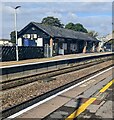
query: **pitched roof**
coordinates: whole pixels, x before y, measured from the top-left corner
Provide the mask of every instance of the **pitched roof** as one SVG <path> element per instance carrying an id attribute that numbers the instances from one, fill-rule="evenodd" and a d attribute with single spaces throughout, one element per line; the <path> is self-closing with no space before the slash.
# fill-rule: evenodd
<path id="1" fill-rule="evenodd" d="M 106 36 L 104 41 L 107 42 L 111 40 L 114 40 L 114 33 L 110 34 L 109 34 Z"/>
<path id="2" fill-rule="evenodd" d="M 73 39 L 83 40 L 90 41 L 100 41 L 98 40 L 97 39 L 90 36 L 86 33 L 75 31 L 63 28 L 61 28 L 53 26 L 41 24 L 42 23 L 31 22 L 30 24 L 36 25 L 35 26 L 43 31 L 52 37 L 64 38 Z"/>

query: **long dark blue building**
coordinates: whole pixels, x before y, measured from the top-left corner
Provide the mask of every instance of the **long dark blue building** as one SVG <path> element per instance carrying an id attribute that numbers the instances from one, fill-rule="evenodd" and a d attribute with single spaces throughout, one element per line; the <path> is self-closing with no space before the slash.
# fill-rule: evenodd
<path id="1" fill-rule="evenodd" d="M 44 55 L 45 57 L 59 55 L 78 53 L 93 52 L 98 51 L 99 41 L 97 39 L 90 36 L 86 33 L 80 32 L 78 32 L 71 30 L 63 28 L 56 27 L 47 25 L 39 24 L 41 23 L 31 22 L 20 31 L 18 35 L 18 45 L 21 46 L 40 46 L 44 47 Z"/>

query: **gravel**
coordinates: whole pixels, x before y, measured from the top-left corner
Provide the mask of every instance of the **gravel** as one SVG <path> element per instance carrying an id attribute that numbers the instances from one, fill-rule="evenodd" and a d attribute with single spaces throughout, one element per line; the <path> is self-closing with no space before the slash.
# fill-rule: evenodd
<path id="1" fill-rule="evenodd" d="M 40 95 L 47 92 L 48 91 L 52 90 L 68 83 L 70 83 L 70 82 L 82 77 L 99 70 L 112 64 L 112 61 L 106 61 L 108 62 L 101 63 L 97 65 L 82 69 L 83 70 L 77 70 L 79 71 L 72 72 L 65 74 L 60 75 L 55 78 L 57 79 L 49 82 L 46 82 L 42 80 L 40 80 L 30 83 L 26 85 L 20 86 L 13 89 L 8 89 L 10 90 L 3 91 L 0 98 L 2 98 L 2 105 L 1 110 L 8 108 L 14 105 L 16 105 L 23 102 Z"/>

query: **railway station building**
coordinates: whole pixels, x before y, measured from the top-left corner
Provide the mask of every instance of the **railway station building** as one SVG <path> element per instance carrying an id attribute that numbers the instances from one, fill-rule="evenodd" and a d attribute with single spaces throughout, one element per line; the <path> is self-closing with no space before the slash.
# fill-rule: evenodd
<path id="1" fill-rule="evenodd" d="M 55 26 L 44 25 L 39 23 L 33 22 L 31 22 L 20 31 L 18 35 L 18 46 L 36 46 L 43 47 L 44 49 L 44 56 L 46 57 L 50 57 L 58 55 L 72 54 L 77 53 L 95 52 L 99 51 L 99 40 L 90 36 L 86 33 L 80 32 L 78 32 L 71 30 L 63 28 L 53 27 Z"/>

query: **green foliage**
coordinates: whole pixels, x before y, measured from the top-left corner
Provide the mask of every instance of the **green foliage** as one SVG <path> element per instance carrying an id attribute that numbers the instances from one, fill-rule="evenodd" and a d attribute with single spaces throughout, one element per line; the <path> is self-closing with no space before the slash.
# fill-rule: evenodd
<path id="1" fill-rule="evenodd" d="M 75 25 L 75 31 L 79 31 L 87 33 L 87 31 L 83 26 L 82 24 L 78 23 L 76 24 Z"/>
<path id="2" fill-rule="evenodd" d="M 10 34 L 10 38 L 12 43 L 16 43 L 16 38 L 15 31 L 12 31 Z M 18 35 L 18 30 L 17 33 Z"/>
<path id="3" fill-rule="evenodd" d="M 16 43 L 16 40 L 15 31 L 12 31 L 10 34 L 11 41 L 12 43 Z"/>
<path id="4" fill-rule="evenodd" d="M 71 30 L 83 32 L 87 33 L 88 32 L 86 28 L 84 28 L 82 24 L 79 23 L 75 24 L 71 22 L 67 24 L 66 24 L 65 28 L 67 29 L 71 29 Z"/>
<path id="5" fill-rule="evenodd" d="M 43 18 L 41 23 L 47 25 L 55 26 L 58 27 L 63 28 L 64 24 L 62 24 L 58 18 L 55 18 L 51 16 Z"/>
<path id="6" fill-rule="evenodd" d="M 65 28 L 68 29 L 74 30 L 74 28 L 75 24 L 71 22 L 67 24 L 66 24 Z"/>

